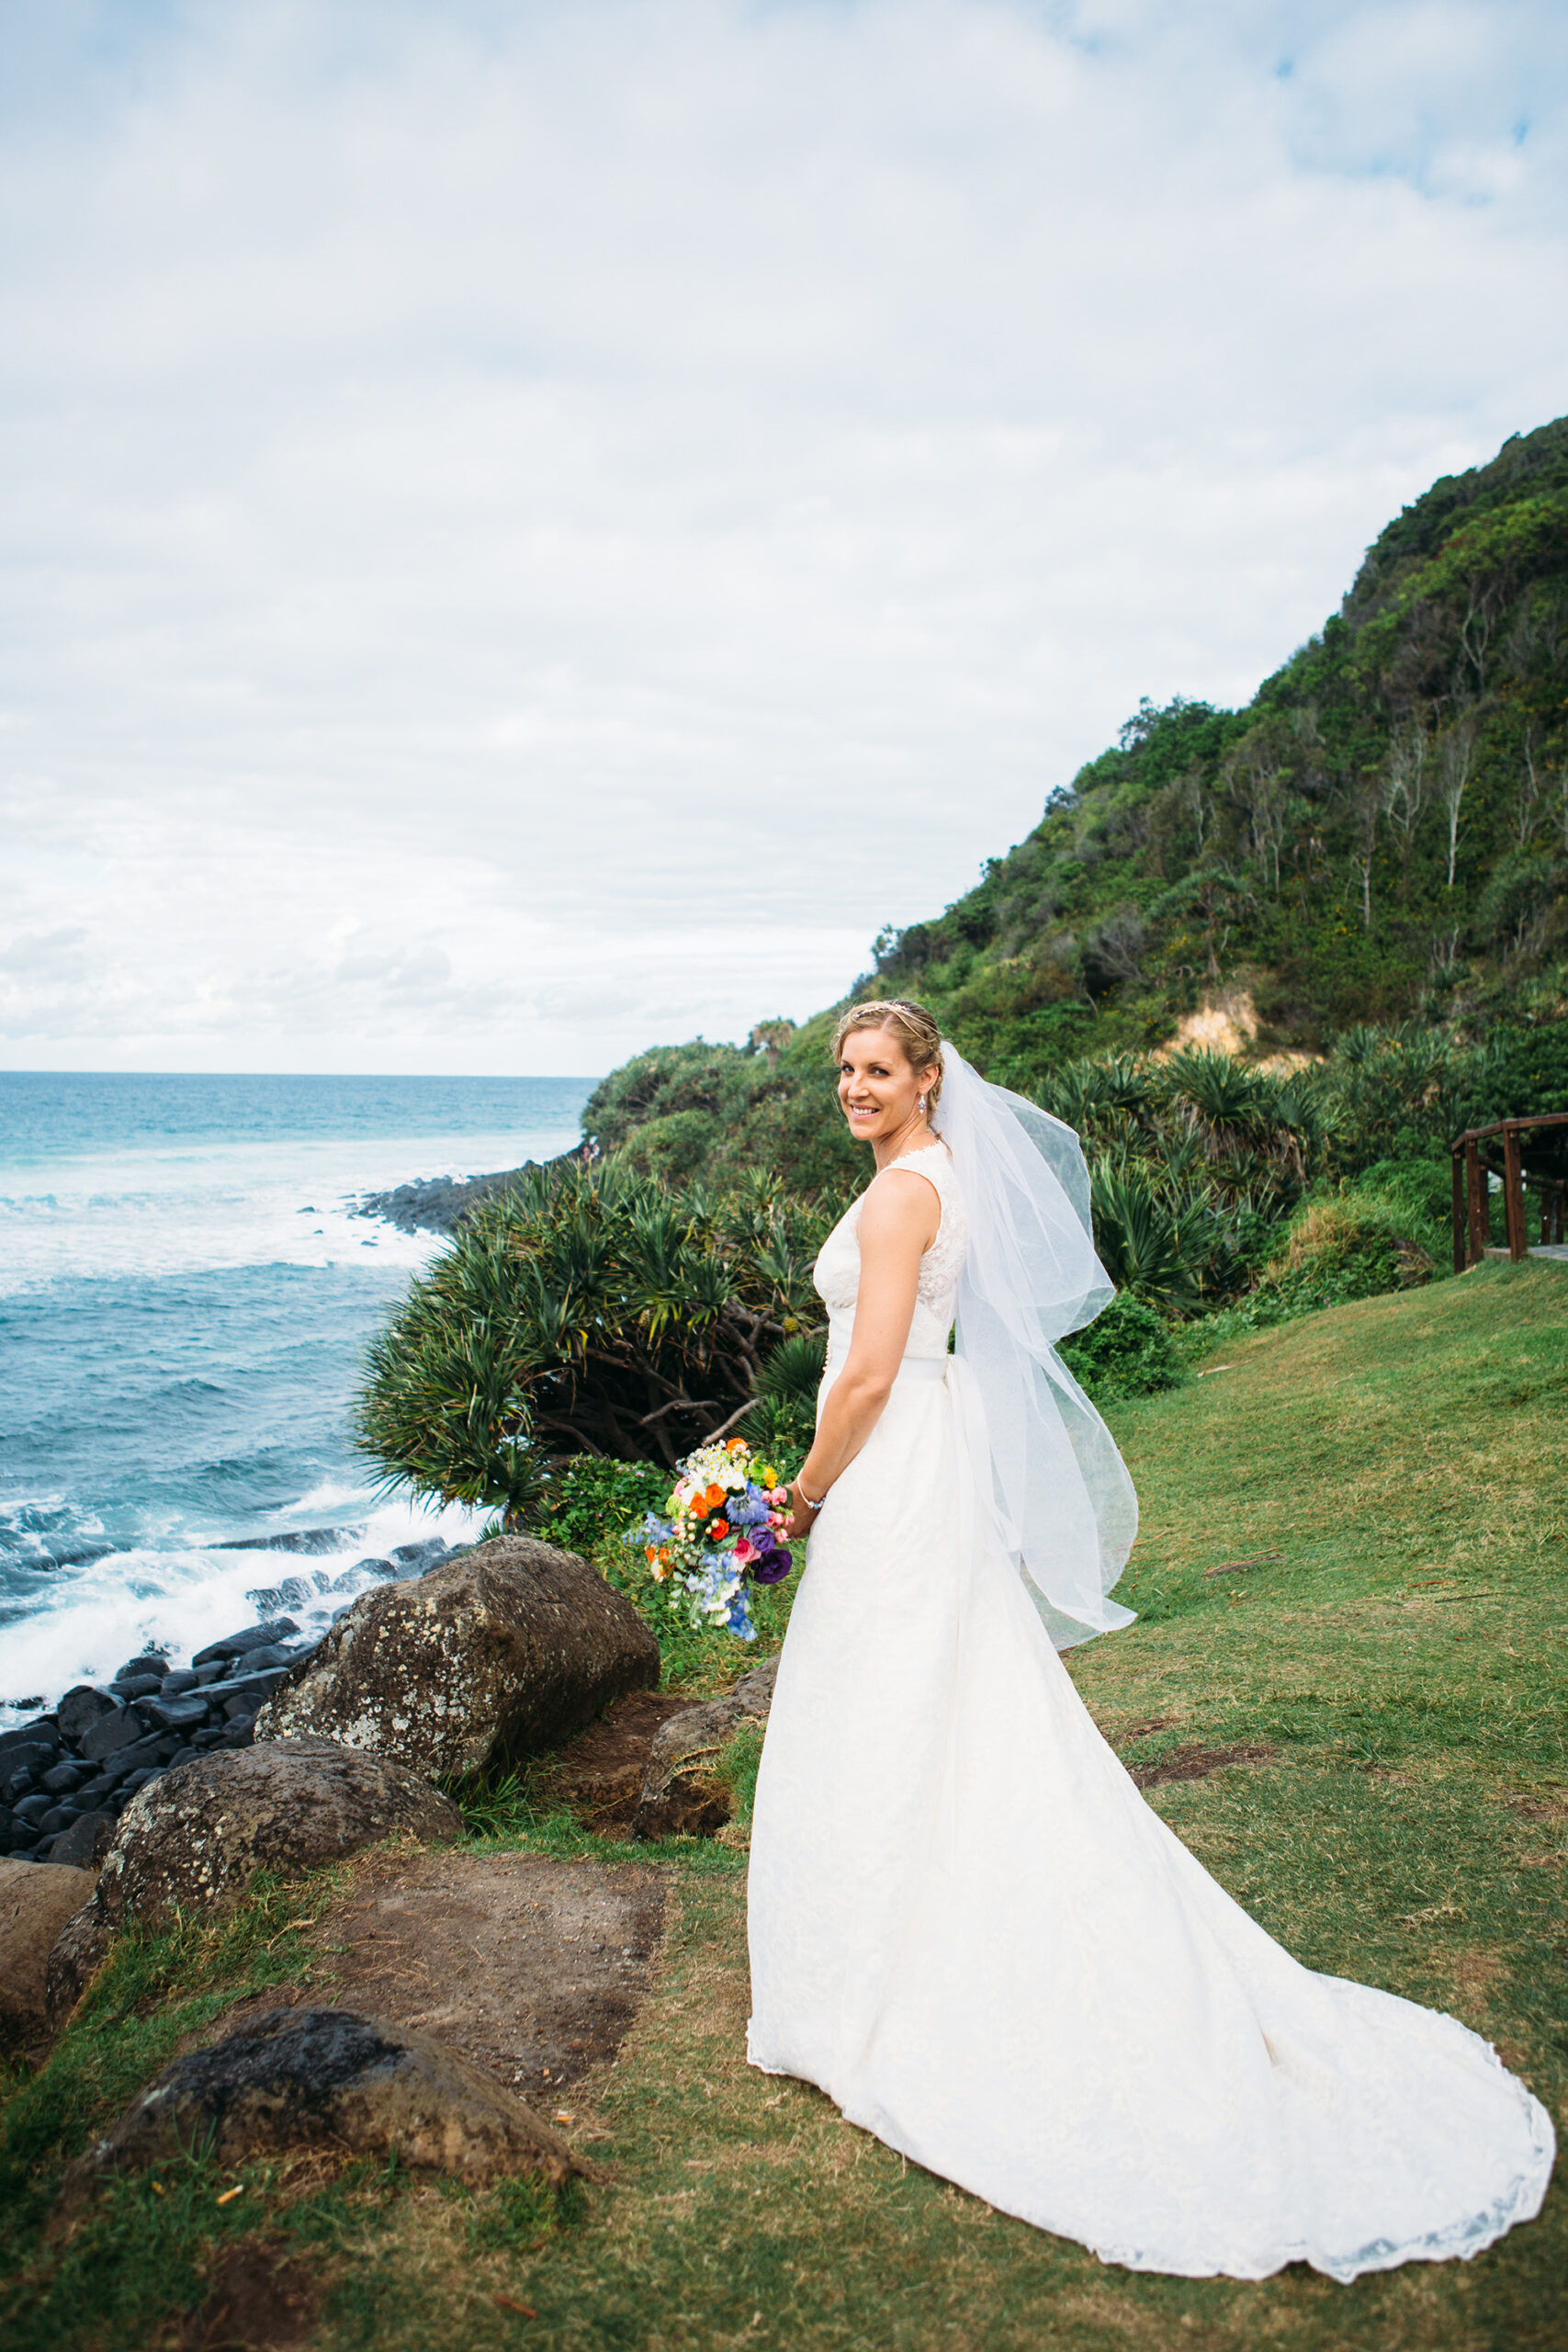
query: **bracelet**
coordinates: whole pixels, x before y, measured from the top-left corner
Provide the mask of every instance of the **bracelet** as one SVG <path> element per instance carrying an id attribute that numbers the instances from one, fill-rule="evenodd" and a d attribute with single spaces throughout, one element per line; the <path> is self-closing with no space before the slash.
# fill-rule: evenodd
<path id="1" fill-rule="evenodd" d="M 826 1494 L 819 1501 L 813 1501 L 807 1493 L 798 1476 L 795 1482 L 795 1490 L 800 1500 L 809 1511 L 815 1514 L 820 1511 L 826 1500 Z"/>

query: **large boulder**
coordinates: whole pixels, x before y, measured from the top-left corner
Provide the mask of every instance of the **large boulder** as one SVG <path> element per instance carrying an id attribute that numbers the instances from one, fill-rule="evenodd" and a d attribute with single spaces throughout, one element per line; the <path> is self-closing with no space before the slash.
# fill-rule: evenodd
<path id="1" fill-rule="evenodd" d="M 43 2040 L 47 2032 L 46 1978 L 50 1953 L 63 1928 L 93 1894 L 95 1883 L 91 1871 L 0 1859 L 0 2050 L 24 2049 Z"/>
<path id="2" fill-rule="evenodd" d="M 474 2186 L 502 2175 L 537 2174 L 557 2184 L 588 2169 L 524 2100 L 428 2034 L 342 2008 L 281 2008 L 250 2019 L 221 2041 L 177 2059 L 134 2099 L 120 2120 L 71 2168 L 61 2200 L 67 2214 L 98 2177 L 162 2163 L 200 2144 L 229 2167 L 287 2152 L 315 2148 L 385 2159 L 395 2153 L 401 2165 L 449 2174 Z"/>
<path id="3" fill-rule="evenodd" d="M 774 1657 L 748 1673 L 720 1697 L 682 1711 L 664 1723 L 652 1738 L 632 1836 L 639 1839 L 684 1835 L 710 1835 L 730 1819 L 733 1809 L 733 1792 L 718 1776 L 719 1761 L 734 1736 L 748 1722 L 765 1722 L 771 1707 L 778 1662 Z"/>
<path id="4" fill-rule="evenodd" d="M 355 1602 L 308 1659 L 299 1661 L 255 1719 L 258 1741 L 313 1734 L 389 1757 L 429 1777 L 471 1774 L 552 1745 L 627 1690 L 658 1683 L 658 1643 L 633 1606 L 578 1556 L 525 1538 L 506 1535 L 443 1563 L 417 1580 L 370 1590 Z"/>
<path id="5" fill-rule="evenodd" d="M 73 2006 L 114 1929 L 130 1920 L 156 1925 L 177 1907 L 206 1912 L 232 1908 L 260 1870 L 291 1879 L 401 1831 L 423 1842 L 449 1839 L 462 1833 L 462 1815 L 450 1801 L 396 1761 L 316 1738 L 295 1738 L 205 1753 L 148 1782 L 129 1804 L 102 1867 L 91 1905 L 69 1925 L 50 1957 L 49 2011 L 56 2019 Z"/>

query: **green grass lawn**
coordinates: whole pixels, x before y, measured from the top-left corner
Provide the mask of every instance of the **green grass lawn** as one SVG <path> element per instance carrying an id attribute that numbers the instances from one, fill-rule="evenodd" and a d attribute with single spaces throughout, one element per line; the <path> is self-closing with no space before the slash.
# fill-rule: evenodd
<path id="1" fill-rule="evenodd" d="M 1335 1310 L 1228 1344 L 1202 1378 L 1112 1416 L 1143 1497 L 1144 1533 L 1121 1592 L 1145 1613 L 1136 1627 L 1073 1654 L 1073 1673 L 1109 1735 L 1139 1764 L 1196 1746 L 1272 1750 L 1260 1760 L 1152 1787 L 1151 1799 L 1220 1879 L 1303 1960 L 1447 2007 L 1489 2035 L 1562 2122 L 1568 2120 L 1568 1512 L 1562 1463 L 1568 1386 L 1568 1267 L 1528 1262 Z M 807 2088 L 751 2075 L 745 2066 L 744 1855 L 721 1846 L 662 1848 L 672 1905 L 659 1987 L 615 2064 L 573 2098 L 574 2139 L 604 2177 L 557 2208 L 502 2189 L 477 2199 L 379 2172 L 314 2182 L 256 2171 L 234 2202 L 204 2167 L 107 2194 L 76 2240 L 48 2255 L 37 2231 L 58 2167 L 220 1987 L 296 1971 L 288 1906 L 265 1894 L 225 1939 L 173 1939 L 128 1956 L 40 2076 L 18 2084 L 9 2109 L 8 2346 L 121 2350 L 175 2343 L 214 2265 L 249 2235 L 284 2251 L 321 2296 L 311 2344 L 324 2347 L 1132 2347 L 1314 2352 L 1562 2352 L 1568 2340 L 1568 2196 L 1555 2185 L 1541 2218 L 1472 2264 L 1416 2265 L 1343 2289 L 1299 2269 L 1256 2287 L 1132 2276 L 1012 2222 L 894 2157 Z M 521 1816 L 499 1835 L 583 1851 L 598 1841 Z"/>

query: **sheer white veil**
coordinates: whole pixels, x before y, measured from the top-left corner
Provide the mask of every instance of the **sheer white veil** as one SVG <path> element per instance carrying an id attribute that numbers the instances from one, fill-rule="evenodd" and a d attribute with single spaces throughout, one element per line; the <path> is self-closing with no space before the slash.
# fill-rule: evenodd
<path id="1" fill-rule="evenodd" d="M 998 1536 L 1022 1575 L 1058 1649 L 1132 1623 L 1134 1612 L 1107 1598 L 1125 1566 L 1137 1529 L 1137 1504 L 1130 1476 L 1102 1419 L 1055 1351 L 1058 1340 L 1093 1320 L 1115 1293 L 1094 1252 L 1087 1165 L 1073 1130 L 1024 1098 L 987 1082 L 943 1039 L 942 1091 L 933 1125 L 950 1149 L 967 1212 L 970 1246 L 958 1293 L 955 1349 L 967 1366 L 984 1412 Z"/>

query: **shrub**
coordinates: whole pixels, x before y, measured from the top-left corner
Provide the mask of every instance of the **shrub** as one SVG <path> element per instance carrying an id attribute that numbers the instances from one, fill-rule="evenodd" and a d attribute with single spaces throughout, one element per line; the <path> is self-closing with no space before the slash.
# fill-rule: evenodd
<path id="1" fill-rule="evenodd" d="M 640 1521 L 648 1511 L 660 1510 L 670 1490 L 671 1473 L 667 1464 L 647 1461 L 634 1463 L 583 1453 L 550 1464 L 543 1473 L 540 1499 L 525 1514 L 528 1531 L 558 1547 L 590 1557 L 608 1537 Z"/>
<path id="2" fill-rule="evenodd" d="M 1264 1283 L 1297 1308 L 1329 1305 L 1376 1295 L 1429 1280 L 1435 1268 L 1432 1253 L 1403 1227 L 1397 1212 L 1385 1203 L 1348 1189 L 1304 1202 L 1290 1222 L 1283 1245 L 1264 1270 Z"/>
<path id="3" fill-rule="evenodd" d="M 809 1448 L 815 1428 L 818 1392 L 824 1372 L 826 1333 L 800 1333 L 785 1338 L 765 1362 L 758 1385 L 759 1399 L 741 1425 L 742 1431 L 755 1446 L 780 1459 L 780 1464 L 791 1477 Z"/>
<path id="4" fill-rule="evenodd" d="M 1202 1267 L 1213 1250 L 1216 1220 L 1207 1202 L 1194 1194 L 1173 1204 L 1162 1197 L 1151 1174 L 1134 1164 L 1118 1167 L 1107 1160 L 1096 1161 L 1091 1175 L 1094 1235 L 1099 1258 L 1114 1283 L 1144 1301 L 1177 1310 L 1195 1308 L 1201 1298 Z"/>
<path id="5" fill-rule="evenodd" d="M 1120 1291 L 1094 1322 L 1065 1341 L 1060 1350 L 1061 1357 L 1089 1395 L 1099 1404 L 1158 1391 L 1173 1385 L 1180 1378 L 1180 1360 L 1168 1326 L 1144 1302 L 1125 1291 Z"/>
<path id="6" fill-rule="evenodd" d="M 767 1353 L 818 1310 L 808 1275 L 823 1218 L 758 1176 L 718 1203 L 696 1187 L 675 1190 L 633 1174 L 613 1159 L 598 1168 L 535 1170 L 466 1222 L 367 1353 L 367 1384 L 355 1412 L 359 1443 L 380 1465 L 386 1485 L 472 1504 L 501 1504 L 510 1525 L 525 1524 L 547 1507 L 547 1457 L 588 1453 L 635 1464 L 656 1454 L 668 1464 L 739 1419 L 756 1393 Z"/>

